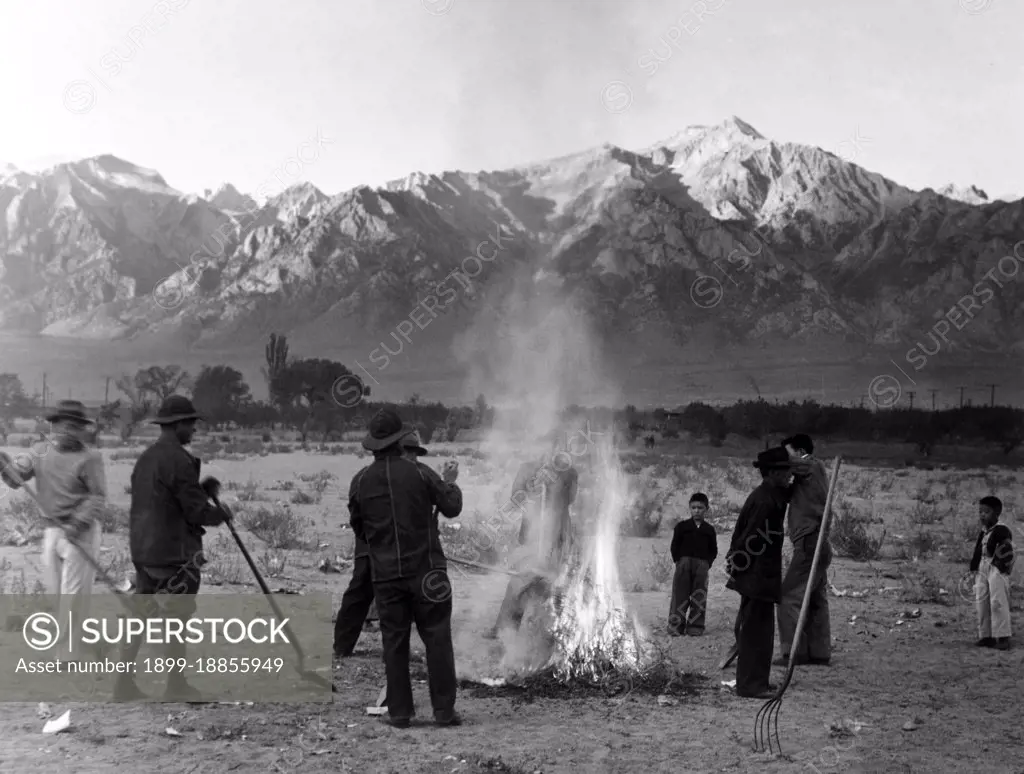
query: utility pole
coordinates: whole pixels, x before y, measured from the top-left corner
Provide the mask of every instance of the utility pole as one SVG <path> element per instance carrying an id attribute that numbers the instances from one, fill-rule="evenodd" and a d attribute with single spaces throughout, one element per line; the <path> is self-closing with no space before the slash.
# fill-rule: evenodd
<path id="1" fill-rule="evenodd" d="M 111 376 L 107 376 L 106 379 L 105 390 L 104 403 L 105 405 L 109 403 L 109 389 L 111 380 Z"/>
<path id="2" fill-rule="evenodd" d="M 913 412 L 914 405 L 914 401 L 916 393 L 913 391 L 908 391 L 909 403 L 909 409 Z"/>
<path id="3" fill-rule="evenodd" d="M 47 375 L 48 374 L 44 373 L 42 379 L 42 404 L 44 408 L 48 405 L 47 398 Z"/>
<path id="4" fill-rule="evenodd" d="M 959 388 L 960 392 L 960 396 L 959 407 L 962 409 L 964 406 L 964 391 L 965 387 L 964 386 L 960 386 Z"/>
<path id="5" fill-rule="evenodd" d="M 991 391 L 990 396 L 990 407 L 994 407 L 995 388 L 999 385 L 995 384 L 989 384 L 986 386 L 989 386 Z"/>
<path id="6" fill-rule="evenodd" d="M 932 411 L 934 412 L 936 409 L 936 395 L 938 391 L 937 389 L 930 389 L 931 394 L 932 398 Z"/>

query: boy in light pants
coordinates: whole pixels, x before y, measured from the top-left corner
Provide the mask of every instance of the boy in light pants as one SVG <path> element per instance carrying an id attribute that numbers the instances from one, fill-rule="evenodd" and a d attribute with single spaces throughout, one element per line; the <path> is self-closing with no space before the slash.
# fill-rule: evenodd
<path id="1" fill-rule="evenodd" d="M 978 537 L 970 567 L 970 571 L 975 573 L 975 595 L 979 634 L 978 647 L 991 647 L 1001 650 L 1010 650 L 1011 625 L 1009 592 L 1010 586 L 1010 575 L 1014 561 L 1011 530 L 1005 525 L 998 523 L 1002 508 L 1001 500 L 993 496 L 986 496 L 979 501 L 979 518 L 982 530 Z"/>
<path id="2" fill-rule="evenodd" d="M 83 403 L 67 399 L 59 403 L 55 412 L 46 417 L 53 429 L 54 445 L 41 455 L 24 456 L 12 461 L 6 454 L 0 453 L 0 473 L 5 483 L 14 488 L 35 478 L 37 496 L 46 515 L 64 526 L 48 525 L 44 531 L 42 556 L 48 593 L 58 598 L 60 620 L 65 620 L 72 609 L 78 623 L 87 615 L 89 598 L 93 590 L 95 570 L 69 538 L 96 557 L 101 541 L 101 521 L 106 502 L 106 484 L 103 459 L 99 451 L 87 447 L 86 440 L 92 436 Z M 65 661 L 84 654 L 67 650 Z M 66 650 L 70 643 L 65 636 L 63 644 Z M 8 468 L 13 468 L 18 477 L 11 475 Z"/>

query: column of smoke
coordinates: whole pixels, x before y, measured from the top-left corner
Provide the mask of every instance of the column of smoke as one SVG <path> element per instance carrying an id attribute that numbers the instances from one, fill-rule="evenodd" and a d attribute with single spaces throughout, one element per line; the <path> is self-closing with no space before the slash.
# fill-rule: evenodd
<path id="1" fill-rule="evenodd" d="M 465 394 L 484 394 L 496 411 L 495 423 L 480 445 L 494 469 L 498 495 L 493 510 L 483 514 L 483 542 L 498 540 L 514 543 L 521 516 L 519 509 L 506 508 L 507 515 L 501 516 L 498 509 L 512 496 L 511 488 L 519 465 L 550 449 L 551 443 L 539 440 L 552 432 L 575 433 L 572 452 L 578 470 L 591 450 L 578 431 L 582 429 L 561 422 L 562 410 L 570 404 L 616 406 L 614 379 L 602 368 L 599 344 L 586 319 L 557 289 L 539 287 L 532 276 L 523 275 L 509 288 L 492 290 L 492 301 L 456 348 L 471 371 Z M 532 640 L 504 641 L 504 660 L 500 659 L 501 649 L 479 635 L 494 624 L 509 577 L 496 574 L 460 578 L 454 574 L 458 614 L 454 636 L 459 676 L 470 679 L 496 678 L 512 664 L 524 665 L 534 660 Z M 593 513 L 596 508 L 581 491 L 574 513 L 574 522 Z M 473 523 L 465 522 L 464 529 L 474 529 Z"/>

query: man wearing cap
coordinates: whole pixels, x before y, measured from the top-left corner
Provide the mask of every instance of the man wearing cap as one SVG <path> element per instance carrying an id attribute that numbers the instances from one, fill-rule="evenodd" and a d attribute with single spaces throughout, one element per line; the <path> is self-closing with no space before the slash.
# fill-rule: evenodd
<path id="1" fill-rule="evenodd" d="M 773 697 L 775 687 L 769 684 L 775 633 L 774 608 L 780 597 L 785 514 L 791 466 L 788 454 L 784 448 L 778 446 L 759 453 L 753 466 L 761 472 L 762 482 L 748 497 L 739 514 L 726 559 L 729 578 L 726 587 L 739 593 L 741 598 L 736 629 L 738 651 L 736 675 L 736 696 L 767 699 Z"/>
<path id="2" fill-rule="evenodd" d="M 233 517 L 226 507 L 214 504 L 199 480 L 201 461 L 184 449 L 194 438 L 196 422 L 201 419 L 190 400 L 182 396 L 173 395 L 164 400 L 153 423 L 161 426 L 160 438 L 140 455 L 131 474 L 131 502 L 129 522 L 130 555 L 136 571 L 136 595 L 146 595 L 142 608 L 156 615 L 152 594 L 172 594 L 173 618 L 188 619 L 195 611 L 195 599 L 201 584 L 201 569 L 205 562 L 202 540 L 206 527 L 221 525 Z M 199 700 L 199 693 L 186 680 L 182 671 L 171 671 L 168 675 L 165 698 L 172 701 Z M 115 684 L 115 699 L 124 701 L 144 699 L 130 673 L 120 673 Z M 164 647 L 167 658 L 185 658 L 186 644 L 172 641 Z M 141 642 L 137 637 L 120 654 L 123 661 L 135 662 Z"/>
<path id="3" fill-rule="evenodd" d="M 92 435 L 88 428 L 91 423 L 81 402 L 63 399 L 46 419 L 51 425 L 54 437 L 53 444 L 41 453 L 26 454 L 13 461 L 0 451 L 0 473 L 5 483 L 15 489 L 35 477 L 39 503 L 50 524 L 44 531 L 42 555 L 48 593 L 59 597 L 61 621 L 73 610 L 75 621 L 82 621 L 86 617 L 95 577 L 94 566 L 83 556 L 82 549 L 95 557 L 100 547 L 102 530 L 101 521 L 106 504 L 106 481 L 102 454 L 97 450 L 88 448 L 87 441 Z"/>
<path id="4" fill-rule="evenodd" d="M 443 727 L 462 724 L 455 710 L 456 678 L 451 629 L 451 587 L 437 522 L 437 511 L 448 518 L 458 517 L 462 508 L 462 492 L 454 483 L 458 467 L 447 465 L 443 479 L 426 465 L 404 457 L 399 442 L 413 430 L 392 410 L 378 411 L 372 419 L 363 447 L 374 453 L 374 462 L 353 476 L 349 496 L 350 523 L 357 538 L 365 541 L 369 551 L 370 569 L 380 622 L 387 679 L 387 701 L 391 725 L 407 729 L 415 713 L 409 671 L 409 644 L 413 622 L 425 647 L 429 688 L 435 721 Z"/>
<path id="5" fill-rule="evenodd" d="M 352 655 L 360 633 L 368 619 L 372 620 L 378 616 L 370 616 L 374 601 L 372 575 L 370 570 L 369 549 L 365 542 L 356 535 L 354 553 L 353 576 L 343 596 L 335 623 L 334 638 L 334 653 L 336 657 L 346 658 Z M 424 456 L 429 453 L 421 444 L 421 440 L 418 431 L 413 431 L 401 439 L 400 444 L 403 458 L 415 462 L 419 456 Z"/>

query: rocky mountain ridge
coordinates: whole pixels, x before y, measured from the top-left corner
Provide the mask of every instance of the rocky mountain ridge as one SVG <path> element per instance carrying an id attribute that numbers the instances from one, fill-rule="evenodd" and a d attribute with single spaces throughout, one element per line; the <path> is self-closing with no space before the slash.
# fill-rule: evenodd
<path id="1" fill-rule="evenodd" d="M 228 184 L 203 198 L 171 189 L 159 174 L 109 155 L 59 165 L 42 173 L 0 175 L 0 330 L 107 340 L 145 335 L 180 337 L 198 347 L 228 348 L 253 342 L 272 330 L 357 345 L 379 342 L 427 296 L 456 290 L 429 346 L 481 348 L 503 329 L 503 299 L 511 288 L 546 288 L 566 298 L 606 337 L 661 358 L 674 347 L 838 343 L 869 351 L 924 342 L 964 297 L 976 297 L 974 314 L 941 345 L 951 350 L 1018 351 L 1024 343 L 1024 295 L 1017 280 L 998 273 L 1024 256 L 1024 202 L 991 202 L 976 188 L 914 191 L 818 148 L 770 140 L 735 116 L 716 126 L 693 126 L 638 152 L 609 145 L 517 168 L 483 173 L 415 173 L 377 189 L 364 186 L 331 197 L 303 182 L 260 204 Z M 484 262 L 468 259 L 483 246 L 496 257 Z"/>

